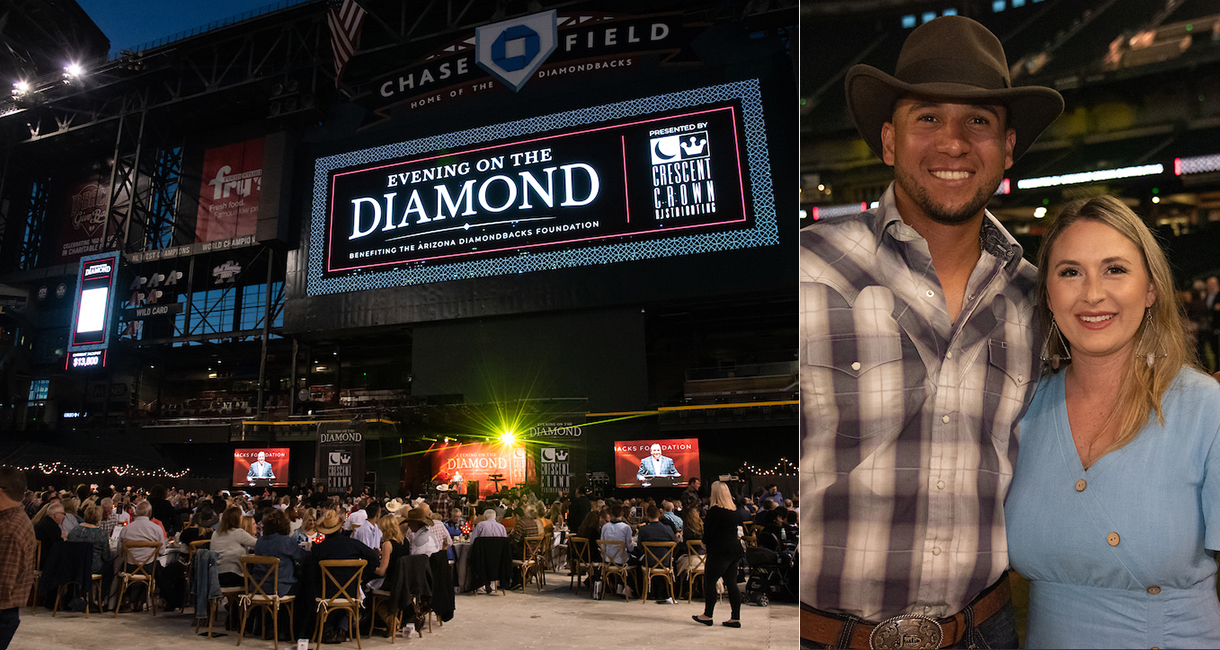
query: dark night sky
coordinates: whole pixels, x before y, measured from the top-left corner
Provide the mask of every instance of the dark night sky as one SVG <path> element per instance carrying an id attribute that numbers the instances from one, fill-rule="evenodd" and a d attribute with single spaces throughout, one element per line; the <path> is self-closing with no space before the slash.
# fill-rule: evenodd
<path id="1" fill-rule="evenodd" d="M 204 2 L 153 0 L 77 0 L 80 5 L 110 40 L 112 54 L 123 48 L 129 49 L 135 46 L 269 5 L 274 4 L 273 0 L 212 0 Z"/>

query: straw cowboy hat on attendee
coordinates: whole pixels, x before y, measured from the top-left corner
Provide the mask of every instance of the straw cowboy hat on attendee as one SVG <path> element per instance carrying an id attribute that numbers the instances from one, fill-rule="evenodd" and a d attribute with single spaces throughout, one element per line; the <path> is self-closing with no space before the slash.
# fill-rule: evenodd
<path id="1" fill-rule="evenodd" d="M 317 532 L 327 535 L 332 534 L 339 530 L 343 526 L 343 521 L 337 511 L 327 511 L 324 517 L 316 525 Z"/>
<path id="2" fill-rule="evenodd" d="M 393 514 L 397 514 L 406 505 L 400 498 L 396 498 L 386 503 L 385 508 L 387 511 Z"/>
<path id="3" fill-rule="evenodd" d="M 1017 160 L 1032 143 L 1063 111 L 1064 103 L 1060 94 L 1051 88 L 1036 86 L 1012 87 L 1008 66 L 1001 43 L 986 27 L 971 19 L 959 16 L 943 16 L 924 24 L 909 36 L 903 46 L 892 76 L 868 65 L 858 64 L 849 69 L 845 83 L 849 113 L 860 134 L 874 153 L 882 158 L 882 125 L 891 121 L 896 100 L 904 96 L 918 96 L 960 103 L 1005 105 L 1008 110 L 1008 126 L 1017 132 L 1012 159 Z"/>

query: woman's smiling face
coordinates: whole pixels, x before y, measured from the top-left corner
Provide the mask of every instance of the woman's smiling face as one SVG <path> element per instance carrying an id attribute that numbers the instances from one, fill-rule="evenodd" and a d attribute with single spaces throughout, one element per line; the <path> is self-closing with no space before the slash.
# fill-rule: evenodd
<path id="1" fill-rule="evenodd" d="M 1050 251 L 1047 278 L 1048 305 L 1063 335 L 1070 344 L 1073 359 L 1106 359 L 1120 355 L 1134 356 L 1135 337 L 1147 308 L 1153 304 L 1157 297 L 1142 254 L 1135 244 L 1113 228 L 1098 221 L 1084 219 L 1070 225 L 1056 238 Z"/>

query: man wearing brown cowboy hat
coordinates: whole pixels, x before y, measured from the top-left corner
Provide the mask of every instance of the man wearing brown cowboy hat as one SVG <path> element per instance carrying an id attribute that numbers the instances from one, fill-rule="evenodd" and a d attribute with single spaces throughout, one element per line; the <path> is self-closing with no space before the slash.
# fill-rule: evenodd
<path id="1" fill-rule="evenodd" d="M 1001 42 L 977 21 L 950 15 L 930 21 L 913 31 L 903 45 L 893 77 L 867 65 L 855 65 L 845 77 L 849 112 L 862 138 L 895 172 L 895 179 L 872 211 L 815 223 L 800 232 L 803 521 L 801 597 L 802 647 L 1018 647 L 1005 575 L 1008 561 L 1002 508 L 1017 456 L 1013 428 L 1032 397 L 1039 368 L 1034 306 L 1035 268 L 1023 260 L 1021 247 L 985 208 L 1010 165 L 1063 110 L 1062 98 L 1051 88 L 1012 87 Z"/>

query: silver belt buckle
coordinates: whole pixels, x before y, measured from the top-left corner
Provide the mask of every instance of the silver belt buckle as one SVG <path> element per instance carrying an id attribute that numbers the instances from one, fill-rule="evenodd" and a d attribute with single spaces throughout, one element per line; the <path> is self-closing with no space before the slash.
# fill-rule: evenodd
<path id="1" fill-rule="evenodd" d="M 935 619 L 922 615 L 908 614 L 890 618 L 876 625 L 870 636 L 870 647 L 874 649 L 896 650 L 905 649 L 934 649 L 940 647 L 943 639 L 943 629 Z"/>

